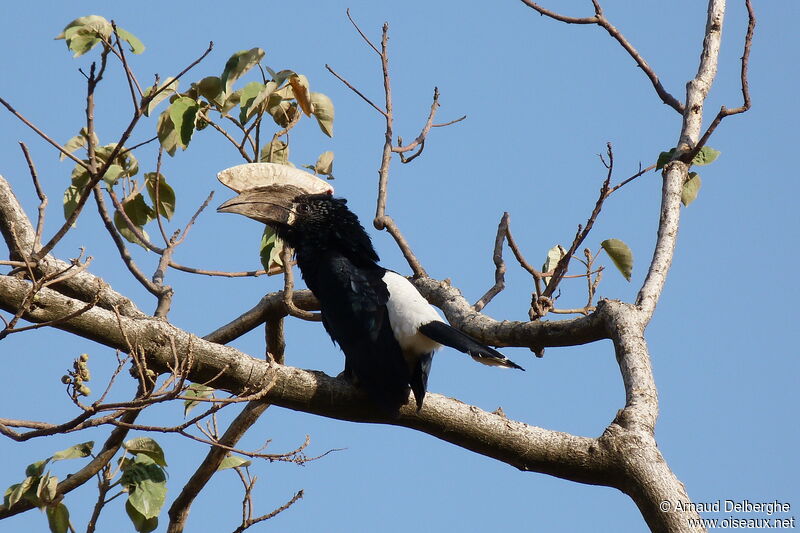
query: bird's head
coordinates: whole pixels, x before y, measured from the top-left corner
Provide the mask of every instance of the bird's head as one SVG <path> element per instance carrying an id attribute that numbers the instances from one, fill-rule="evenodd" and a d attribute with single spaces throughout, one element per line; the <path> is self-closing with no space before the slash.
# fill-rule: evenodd
<path id="1" fill-rule="evenodd" d="M 362 254 L 374 261 L 378 260 L 369 238 L 356 215 L 347 208 L 345 199 L 337 198 L 325 193 L 317 194 L 309 194 L 302 189 L 291 185 L 271 185 L 246 190 L 219 206 L 217 212 L 234 213 L 243 215 L 273 227 L 281 238 L 291 246 L 297 249 L 308 246 L 318 250 L 336 248 L 344 252 L 351 251 Z"/>

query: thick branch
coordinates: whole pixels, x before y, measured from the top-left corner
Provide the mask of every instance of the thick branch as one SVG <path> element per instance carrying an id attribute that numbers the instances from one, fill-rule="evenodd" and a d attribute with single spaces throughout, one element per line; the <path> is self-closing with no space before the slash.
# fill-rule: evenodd
<path id="1" fill-rule="evenodd" d="M 169 510 L 170 523 L 166 532 L 171 533 L 179 533 L 183 531 L 188 518 L 191 505 L 198 494 L 206 485 L 228 454 L 227 449 L 212 445 L 207 455 L 176 498 Z M 250 401 L 234 420 L 218 442 L 228 447 L 234 447 L 244 434 L 258 419 L 270 405 L 262 400 Z"/>
<path id="2" fill-rule="evenodd" d="M 187 379 L 201 383 L 220 376 L 209 385 L 235 393 L 261 388 L 274 379 L 275 383 L 264 398 L 267 402 L 292 409 L 344 420 L 385 423 L 413 428 L 525 470 L 536 471 L 586 483 L 608 484 L 609 461 L 595 439 L 573 436 L 520 423 L 432 393 L 426 396 L 426 405 L 420 413 L 410 404 L 404 407 L 398 419 L 388 418 L 364 399 L 363 394 L 344 380 L 335 379 L 324 374 L 280 365 L 251 357 L 234 349 L 204 341 L 161 320 L 145 318 L 133 320 L 96 307 L 79 316 L 59 324 L 58 328 L 124 351 L 129 350 L 128 341 L 148 356 L 149 369 L 165 372 L 174 364 L 175 354 L 192 353 L 194 365 Z M 45 288 L 38 294 L 37 307 L 25 315 L 26 319 L 39 322 L 66 315 L 81 303 Z M 8 277 L 0 277 L 0 307 L 15 310 L 27 294 L 28 282 Z M 587 325 L 592 319 L 584 317 L 567 323 Z M 545 324 L 533 324 L 534 328 L 549 335 Z M 547 326 L 558 328 L 554 322 Z"/>
<path id="3" fill-rule="evenodd" d="M 21 259 L 34 251 L 36 236 L 34 229 L 7 181 L 0 175 L 0 231 L 7 245 L 11 259 Z M 145 316 L 130 299 L 113 290 L 101 279 L 85 271 L 83 271 L 54 285 L 54 288 L 67 295 L 89 303 L 95 296 L 99 297 L 96 305 L 109 310 L 116 308 L 123 316 Z M 69 263 L 57 259 L 50 255 L 46 255 L 33 266 L 34 273 L 40 276 L 61 272 L 69 267 Z"/>
<path id="4" fill-rule="evenodd" d="M 688 172 L 688 167 L 680 161 L 674 161 L 667 165 L 663 173 L 662 198 L 659 223 L 656 244 L 646 277 L 636 299 L 636 304 L 645 316 L 645 325 L 652 316 L 663 289 L 676 247 L 680 216 L 680 201 L 682 187 Z"/>
<path id="5" fill-rule="evenodd" d="M 683 122 L 680 137 L 677 146 L 679 153 L 687 152 L 694 148 L 699 139 L 702 121 L 705 100 L 716 76 L 725 10 L 725 0 L 710 0 L 702 50 L 697 75 L 686 84 L 686 105 L 683 114 Z"/>
<path id="6" fill-rule="evenodd" d="M 688 174 L 688 166 L 680 161 L 674 161 L 665 166 L 663 173 L 664 182 L 663 186 L 658 235 L 653 257 L 645 280 L 635 302 L 644 315 L 646 324 L 650 319 L 663 289 L 675 250 L 680 217 L 680 194 L 685 180 Z M 699 66 L 695 78 L 687 83 L 686 107 L 683 116 L 683 121 L 675 157 L 680 160 L 684 154 L 691 153 L 698 142 L 702 123 L 704 103 L 716 74 L 725 9 L 725 0 L 710 0 L 705 34 Z"/>

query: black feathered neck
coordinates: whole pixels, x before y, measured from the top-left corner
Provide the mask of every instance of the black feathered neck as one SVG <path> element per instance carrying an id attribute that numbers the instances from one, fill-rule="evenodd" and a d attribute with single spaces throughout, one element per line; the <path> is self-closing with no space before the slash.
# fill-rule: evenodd
<path id="1" fill-rule="evenodd" d="M 373 247 L 371 240 L 356 215 L 347 208 L 345 199 L 333 197 L 327 194 L 299 195 L 294 200 L 292 208 L 294 216 L 289 225 L 276 228 L 279 236 L 295 249 L 300 262 L 311 261 L 323 254 L 334 252 L 341 253 L 357 263 L 378 262 L 379 258 Z"/>

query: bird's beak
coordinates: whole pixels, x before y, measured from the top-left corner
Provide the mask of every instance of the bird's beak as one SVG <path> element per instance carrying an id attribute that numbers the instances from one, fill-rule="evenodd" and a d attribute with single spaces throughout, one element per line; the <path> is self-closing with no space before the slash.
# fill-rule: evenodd
<path id="1" fill-rule="evenodd" d="M 302 189 L 292 186 L 283 185 L 279 186 L 274 185 L 241 191 L 239 195 L 225 202 L 217 208 L 217 212 L 240 214 L 268 225 L 288 225 L 293 217 L 292 205 L 296 197 L 306 193 Z"/>

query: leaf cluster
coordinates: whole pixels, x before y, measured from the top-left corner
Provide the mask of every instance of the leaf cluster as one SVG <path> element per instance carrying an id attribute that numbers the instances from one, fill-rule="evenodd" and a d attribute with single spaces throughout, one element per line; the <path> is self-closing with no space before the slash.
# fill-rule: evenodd
<path id="1" fill-rule="evenodd" d="M 47 458 L 28 465 L 25 470 L 25 478 L 22 482 L 11 485 L 5 492 L 3 503 L 0 509 L 12 509 L 19 501 L 25 501 L 37 507 L 46 513 L 49 528 L 52 533 L 65 533 L 70 529 L 69 512 L 66 506 L 57 495 L 58 478 L 44 469 L 51 463 L 62 460 L 87 457 L 91 454 L 94 442 L 90 441 L 75 445 L 60 451 Z"/>
<path id="2" fill-rule="evenodd" d="M 687 181 L 684 183 L 681 195 L 681 201 L 685 207 L 695 200 L 699 192 L 702 183 L 698 172 L 689 172 Z M 703 146 L 694 157 L 692 161 L 692 165 L 701 166 L 708 165 L 718 158 L 721 152 L 708 146 Z M 676 148 L 660 153 L 656 165 L 656 170 L 661 170 L 667 163 L 673 159 Z"/>

